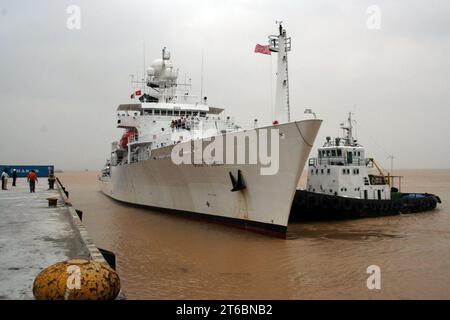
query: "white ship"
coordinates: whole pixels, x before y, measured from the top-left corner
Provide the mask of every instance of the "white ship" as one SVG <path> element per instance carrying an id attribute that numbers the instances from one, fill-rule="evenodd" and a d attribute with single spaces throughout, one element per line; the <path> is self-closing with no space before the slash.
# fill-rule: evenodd
<path id="1" fill-rule="evenodd" d="M 275 118 L 270 126 L 259 126 L 257 121 L 248 127 L 240 126 L 220 108 L 209 106 L 206 96 L 199 98 L 189 93 L 190 85 L 177 83 L 178 73 L 170 59 L 170 54 L 164 47 L 161 59 L 154 60 L 147 72 L 146 86 L 134 94 L 139 97 L 139 103 L 121 104 L 117 109 L 117 127 L 125 130 L 121 140 L 112 143 L 111 155 L 99 179 L 101 190 L 107 195 L 119 201 L 167 210 L 172 213 L 184 213 L 189 216 L 207 218 L 220 222 L 237 225 L 249 230 L 260 231 L 283 237 L 286 233 L 291 208 L 297 185 L 322 121 L 317 119 L 291 121 L 289 111 L 288 52 L 292 49 L 290 40 L 280 23 L 278 35 L 269 36 L 269 43 L 264 48 L 278 54 L 278 66 L 276 84 Z"/>

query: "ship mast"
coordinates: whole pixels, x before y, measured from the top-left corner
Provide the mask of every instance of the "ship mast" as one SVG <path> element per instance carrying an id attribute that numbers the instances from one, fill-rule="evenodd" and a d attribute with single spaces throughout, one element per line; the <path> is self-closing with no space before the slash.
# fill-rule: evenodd
<path id="1" fill-rule="evenodd" d="M 274 122 L 281 123 L 290 122 L 289 92 L 288 69 L 288 58 L 287 54 L 291 49 L 291 38 L 287 36 L 286 30 L 282 26 L 282 21 L 275 22 L 279 25 L 279 34 L 269 36 L 269 45 L 270 51 L 278 53 L 277 64 L 276 92 L 275 111 L 275 117 Z"/>
<path id="2" fill-rule="evenodd" d="M 355 144 L 355 139 L 354 141 L 352 130 L 353 128 L 351 116 L 352 114 L 353 113 L 349 112 L 347 120 L 348 121 L 348 125 L 346 126 L 343 125 L 345 124 L 341 124 L 341 128 L 346 132 L 345 140 L 347 145 L 352 146 Z"/>

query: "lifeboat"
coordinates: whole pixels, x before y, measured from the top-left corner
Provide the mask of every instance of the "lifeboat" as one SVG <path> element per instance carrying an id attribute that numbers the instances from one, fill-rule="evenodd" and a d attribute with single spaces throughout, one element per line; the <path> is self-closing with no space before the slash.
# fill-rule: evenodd
<path id="1" fill-rule="evenodd" d="M 135 134 L 135 132 L 133 131 L 126 131 L 122 136 L 120 142 L 120 146 L 123 148 L 127 148 L 130 137 L 134 136 Z"/>

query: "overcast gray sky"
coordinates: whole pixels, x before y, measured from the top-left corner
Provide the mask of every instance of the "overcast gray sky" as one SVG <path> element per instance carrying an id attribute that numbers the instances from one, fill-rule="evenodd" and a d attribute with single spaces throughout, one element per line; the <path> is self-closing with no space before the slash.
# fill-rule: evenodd
<path id="1" fill-rule="evenodd" d="M 325 136 L 340 134 L 339 125 L 349 111 L 355 112 L 358 139 L 385 167 L 389 167 L 388 154 L 394 154 L 396 168 L 450 168 L 450 1 L 324 1 L 320 0 L 302 1 L 177 1 L 173 0 L 157 1 L 0 1 L 0 102 L 1 114 L 0 164 L 52 164 L 65 170 L 100 169 L 108 155 L 111 141 L 120 137 L 121 130 L 115 128 L 115 110 L 118 104 L 130 101 L 130 73 L 143 73 L 143 46 L 145 42 L 147 63 L 160 56 L 161 48 L 166 45 L 171 52 L 174 64 L 180 68 L 180 75 L 192 78 L 195 92 L 199 92 L 201 56 L 204 51 L 204 92 L 210 104 L 226 108 L 228 114 L 244 122 L 257 118 L 263 123 L 271 120 L 270 70 L 275 71 L 275 56 L 258 55 L 253 52 L 256 43 L 266 44 L 267 35 L 276 33 L 275 20 L 283 20 L 288 33 L 292 38 L 292 51 L 289 58 L 291 105 L 293 118 L 302 118 L 305 107 L 312 108 L 324 122 L 316 142 L 316 147 L 324 141 Z M 66 12 L 68 5 L 77 5 L 81 10 L 81 29 L 70 30 L 65 26 L 70 15 Z M 380 29 L 367 28 L 367 7 L 375 4 L 381 11 Z"/>

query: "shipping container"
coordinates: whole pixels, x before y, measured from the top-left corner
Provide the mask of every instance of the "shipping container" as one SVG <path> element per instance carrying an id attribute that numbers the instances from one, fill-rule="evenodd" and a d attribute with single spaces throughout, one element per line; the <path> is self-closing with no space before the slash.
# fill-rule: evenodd
<path id="1" fill-rule="evenodd" d="M 10 177 L 12 177 L 12 173 L 15 168 L 17 172 L 17 177 L 26 177 L 30 171 L 31 170 L 35 170 L 36 173 L 38 177 L 48 177 L 50 173 L 54 173 L 54 165 L 0 165 L 0 172 L 3 172 L 4 169 L 6 169 Z"/>

